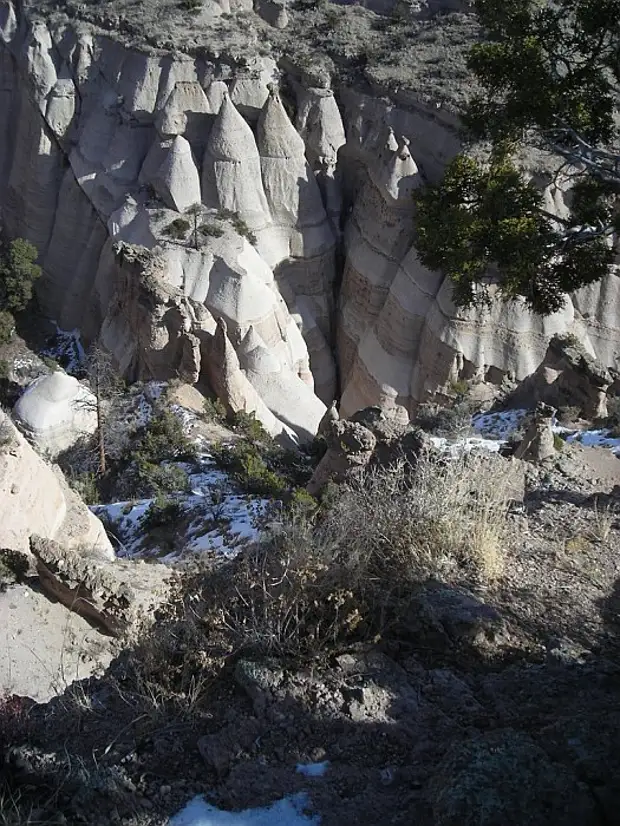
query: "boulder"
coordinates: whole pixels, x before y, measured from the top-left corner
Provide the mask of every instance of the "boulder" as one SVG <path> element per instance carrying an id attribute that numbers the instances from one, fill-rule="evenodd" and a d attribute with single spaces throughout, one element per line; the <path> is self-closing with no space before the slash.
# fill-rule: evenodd
<path id="1" fill-rule="evenodd" d="M 515 458 L 532 461 L 543 461 L 555 455 L 554 437 L 552 426 L 556 410 L 540 401 L 535 410 L 534 416 L 521 442 L 516 449 L 514 454 Z"/>
<path id="2" fill-rule="evenodd" d="M 55 539 L 74 549 L 83 548 L 110 560 L 115 558 L 114 552 L 102 524 L 69 487 L 59 468 L 48 464 L 35 452 L 7 415 L 0 410 L 0 514 L 0 547 L 29 553 L 29 536 L 34 533 L 51 539 Z"/>
<path id="3" fill-rule="evenodd" d="M 70 610 L 79 614 L 108 635 L 115 636 L 140 629 L 153 620 L 156 609 L 164 603 L 169 594 L 172 583 L 172 572 L 163 565 L 150 565 L 144 562 L 107 561 L 97 556 L 80 554 L 52 540 L 33 535 L 30 539 L 30 548 L 35 558 L 37 572 L 42 589 L 51 599 L 59 601 Z"/>
<path id="4" fill-rule="evenodd" d="M 436 826 L 505 826 L 509 823 L 533 826 L 594 826 L 600 823 L 594 799 L 571 771 L 561 764 L 552 762 L 546 753 L 526 735 L 510 729 L 487 733 L 454 745 L 448 752 L 430 784 L 429 798 Z"/>
<path id="5" fill-rule="evenodd" d="M 532 402 L 542 401 L 557 408 L 565 406 L 578 407 L 582 417 L 589 419 L 603 418 L 607 416 L 607 391 L 613 381 L 611 371 L 597 360 L 574 335 L 554 335 L 550 341 L 543 361 L 535 371 L 519 385 L 509 398 L 510 404 L 517 406 L 531 406 Z"/>
<path id="6" fill-rule="evenodd" d="M 97 430 L 96 397 L 74 377 L 58 370 L 38 378 L 28 386 L 14 407 L 14 417 L 19 426 L 41 453 L 45 453 L 53 457 L 85 436 L 93 434 Z"/>

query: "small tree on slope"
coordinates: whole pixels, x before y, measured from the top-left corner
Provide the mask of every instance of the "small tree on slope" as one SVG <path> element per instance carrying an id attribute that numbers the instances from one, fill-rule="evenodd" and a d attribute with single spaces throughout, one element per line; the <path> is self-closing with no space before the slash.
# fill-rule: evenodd
<path id="1" fill-rule="evenodd" d="M 472 48 L 467 62 L 479 86 L 464 114 L 465 139 L 479 151 L 460 154 L 449 164 L 442 181 L 417 193 L 417 250 L 424 265 L 444 271 L 453 281 L 456 305 L 466 306 L 488 301 L 489 269 L 496 274 L 500 296 L 507 300 L 522 297 L 534 311 L 545 315 L 562 308 L 566 293 L 603 278 L 614 258 L 614 234 L 620 230 L 618 199 L 620 184 L 620 0 L 477 0 L 476 8 L 487 39 Z M 552 163 L 556 176 L 566 176 L 572 184 L 570 215 L 561 217 L 544 210 L 541 191 L 526 180 L 514 161 L 516 151 L 525 148 L 542 151 Z"/>
<path id="2" fill-rule="evenodd" d="M 0 345 L 10 340 L 14 327 L 13 314 L 21 312 L 25 309 L 32 297 L 34 281 L 41 276 L 41 269 L 35 262 L 38 255 L 37 249 L 26 240 L 19 238 L 7 243 L 0 242 Z"/>

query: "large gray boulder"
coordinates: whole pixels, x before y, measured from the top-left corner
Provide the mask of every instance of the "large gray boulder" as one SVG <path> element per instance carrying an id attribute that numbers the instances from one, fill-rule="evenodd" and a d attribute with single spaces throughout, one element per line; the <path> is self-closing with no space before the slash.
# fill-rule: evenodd
<path id="1" fill-rule="evenodd" d="M 436 826 L 576 826 L 593 826 L 600 824 L 594 800 L 569 769 L 550 760 L 547 754 L 526 735 L 510 729 L 505 729 L 478 736 L 453 746 L 448 752 L 430 785 L 429 798 Z"/>

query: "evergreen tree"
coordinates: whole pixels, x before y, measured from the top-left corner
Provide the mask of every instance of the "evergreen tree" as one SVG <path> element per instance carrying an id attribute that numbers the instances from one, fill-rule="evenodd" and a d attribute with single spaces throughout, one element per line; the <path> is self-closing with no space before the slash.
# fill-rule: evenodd
<path id="1" fill-rule="evenodd" d="M 23 311 L 31 300 L 33 292 L 33 284 L 41 274 L 41 268 L 35 263 L 38 255 L 37 248 L 24 239 L 19 238 L 7 243 L 0 243 L 0 344 L 9 341 L 14 329 L 14 314 Z"/>
<path id="2" fill-rule="evenodd" d="M 603 278 L 614 258 L 615 233 L 620 231 L 620 120 L 620 0 L 477 0 L 476 8 L 486 38 L 471 49 L 468 63 L 478 87 L 463 116 L 466 149 L 449 164 L 442 181 L 417 193 L 417 248 L 424 265 L 444 271 L 453 281 L 455 302 L 463 307 L 489 300 L 489 282 L 495 282 L 503 299 L 524 298 L 531 308 L 543 315 L 560 309 L 568 292 Z M 571 181 L 570 215 L 561 217 L 544 210 L 541 191 L 525 179 L 514 158 L 523 148 L 542 152 L 556 175 Z"/>

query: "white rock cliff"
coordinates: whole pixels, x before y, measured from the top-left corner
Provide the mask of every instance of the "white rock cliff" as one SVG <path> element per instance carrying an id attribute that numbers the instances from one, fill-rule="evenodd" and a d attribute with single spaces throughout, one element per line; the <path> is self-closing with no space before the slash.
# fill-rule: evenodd
<path id="1" fill-rule="evenodd" d="M 180 373 L 190 382 L 207 381 L 239 409 L 253 410 L 272 434 L 295 440 L 311 438 L 329 402 L 340 393 L 343 414 L 378 403 L 407 419 L 420 401 L 455 379 L 472 377 L 498 384 L 507 375 L 518 382 L 538 368 L 553 334 L 572 331 L 605 366 L 615 366 L 620 339 L 618 274 L 572 297 L 560 314 L 541 320 L 517 304 L 480 312 L 456 312 L 444 277 L 422 267 L 412 246 L 415 221 L 411 191 L 436 177 L 458 148 L 456 116 L 405 89 L 372 95 L 350 86 L 331 90 L 328 83 L 277 66 L 272 58 L 248 55 L 243 71 L 219 59 L 127 45 L 90 23 L 29 16 L 22 5 L 0 0 L 0 202 L 2 220 L 10 236 L 25 236 L 38 247 L 44 274 L 38 294 L 45 311 L 65 329 L 79 328 L 87 341 L 100 335 L 128 376 L 164 378 Z M 562 192 L 548 194 L 561 209 Z M 199 203 L 194 215 L 183 214 Z"/>

